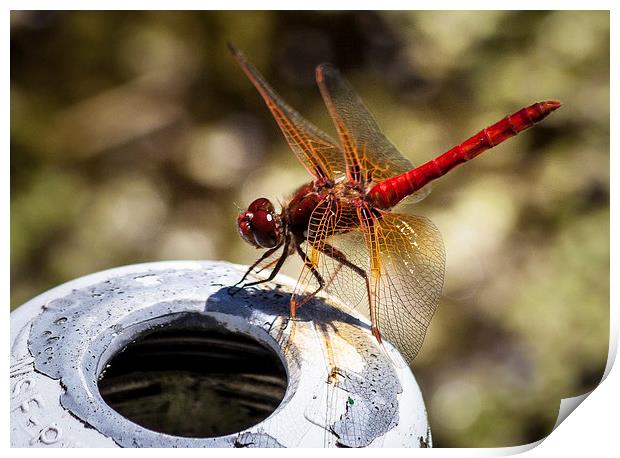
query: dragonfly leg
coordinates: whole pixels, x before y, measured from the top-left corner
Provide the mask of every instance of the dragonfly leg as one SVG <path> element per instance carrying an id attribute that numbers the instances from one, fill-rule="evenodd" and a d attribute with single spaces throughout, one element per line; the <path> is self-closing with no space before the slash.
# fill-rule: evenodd
<path id="1" fill-rule="evenodd" d="M 275 265 L 279 260 L 279 258 L 277 258 L 267 264 L 259 269 L 255 271 L 255 274 L 258 274 L 262 272 L 263 270 L 268 269 Z"/>
<path id="2" fill-rule="evenodd" d="M 325 243 L 320 250 L 321 252 L 339 262 L 340 265 L 330 280 L 330 284 L 342 265 L 347 266 L 364 279 L 366 286 L 369 301 L 371 324 L 371 330 L 372 334 L 380 344 L 382 341 L 381 335 L 376 322 L 376 314 L 374 308 L 374 302 L 372 299 L 369 279 L 366 271 L 349 261 L 344 253 L 329 244 Z"/>
<path id="3" fill-rule="evenodd" d="M 304 305 L 323 289 L 324 289 L 326 284 L 325 281 L 316 268 L 301 248 L 299 244 L 297 244 L 296 247 L 297 252 L 302 259 L 304 263 L 309 269 L 319 284 L 319 286 L 314 292 L 310 294 L 305 296 L 301 302 L 297 302 L 294 295 L 291 299 L 291 308 L 290 317 L 295 318 L 296 311 L 297 307 Z"/>
<path id="4" fill-rule="evenodd" d="M 263 261 L 271 256 L 275 252 L 279 249 L 281 245 L 279 245 L 271 249 L 266 252 L 256 261 L 249 267 L 241 279 L 237 283 L 232 286 L 233 288 L 240 284 L 244 282 L 247 277 L 253 270 L 253 269 Z M 258 273 L 268 266 L 267 266 L 256 272 Z"/>
<path id="5" fill-rule="evenodd" d="M 268 278 L 248 283 L 242 286 L 244 287 L 253 286 L 273 280 L 281 268 L 285 261 L 288 256 L 288 250 L 290 239 L 287 237 L 284 243 L 284 249 L 282 254 L 278 260 L 274 268 L 271 272 Z M 275 247 L 270 250 L 249 269 L 244 276 L 244 279 L 248 274 L 259 262 L 267 257 L 266 255 L 270 252 L 272 253 L 279 247 Z"/>
<path id="6" fill-rule="evenodd" d="M 339 262 L 335 270 L 330 276 L 330 277 L 325 286 L 326 289 L 329 288 L 342 268 L 343 266 L 343 264 Z"/>

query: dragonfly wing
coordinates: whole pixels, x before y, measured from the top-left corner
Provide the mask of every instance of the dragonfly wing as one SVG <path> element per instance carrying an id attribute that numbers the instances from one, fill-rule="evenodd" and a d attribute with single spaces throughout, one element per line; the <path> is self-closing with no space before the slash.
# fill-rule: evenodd
<path id="1" fill-rule="evenodd" d="M 437 227 L 425 217 L 402 214 L 385 213 L 378 221 L 378 226 L 375 232 L 376 250 L 371 256 L 379 256 L 380 275 L 377 288 L 377 320 L 380 331 L 397 346 L 408 362 L 412 361 L 420 349 L 428 327 L 437 307 L 443 286 L 445 263 L 445 253 L 442 239 Z"/>
<path id="2" fill-rule="evenodd" d="M 347 225 L 336 221 L 335 228 L 323 232 L 317 239 L 323 240 L 321 244 L 334 247 L 346 255 L 348 261 L 365 272 L 368 280 L 368 288 L 361 274 L 331 257 L 324 255 L 317 259 L 319 272 L 328 280 L 327 290 L 338 298 L 346 305 L 364 312 L 370 307 L 375 309 L 370 311 L 371 319 L 373 315 L 382 336 L 394 344 L 409 363 L 414 359 L 420 349 L 432 317 L 437 307 L 443 284 L 445 260 L 444 248 L 440 233 L 434 224 L 424 217 L 386 212 L 378 216 L 362 217 L 356 224 L 357 228 L 344 233 L 339 233 L 341 227 Z"/>
<path id="3" fill-rule="evenodd" d="M 347 261 L 361 270 L 364 274 L 349 267 L 333 257 L 325 255 L 320 258 L 318 269 L 326 281 L 326 289 L 331 295 L 335 296 L 347 307 L 358 311 L 364 314 L 368 315 L 369 298 L 365 280 L 370 270 L 369 252 L 366 246 L 364 236 L 358 228 L 343 234 L 333 235 L 325 239 L 323 246 L 328 245 L 346 256 Z"/>
<path id="4" fill-rule="evenodd" d="M 298 159 L 307 170 L 316 178 L 334 179 L 339 176 L 344 174 L 345 169 L 343 156 L 341 150 L 329 136 L 304 118 L 284 101 L 269 85 L 258 71 L 239 50 L 230 45 L 231 52 L 249 79 L 260 93 L 282 131 L 288 143 Z"/>
<path id="5" fill-rule="evenodd" d="M 316 78 L 323 98 L 329 111 L 337 131 L 344 153 L 348 177 L 353 180 L 368 183 L 376 183 L 391 177 L 409 171 L 415 167 L 410 160 L 403 156 L 382 132 L 376 121 L 363 102 L 345 78 L 341 76 L 338 70 L 328 64 L 322 64 L 317 67 Z M 428 194 L 430 188 L 419 191 L 413 196 L 413 200 L 420 200 Z"/>
<path id="6" fill-rule="evenodd" d="M 293 297 L 293 301 L 299 304 L 304 302 L 303 296 L 308 293 L 312 293 L 312 285 L 318 286 L 317 279 L 317 274 L 323 278 L 323 274 L 321 266 L 324 262 L 324 249 L 326 241 L 333 235 L 339 223 L 342 208 L 336 200 L 332 199 L 324 199 L 316 206 L 311 215 L 307 232 L 307 237 L 304 264 L 294 291 Z"/>
<path id="7" fill-rule="evenodd" d="M 344 286 L 352 282 L 344 281 L 347 271 L 338 275 L 343 265 L 338 259 L 340 253 L 344 253 L 342 249 L 348 249 L 349 245 L 341 246 L 344 234 L 349 235 L 360 228 L 354 208 L 349 208 L 336 199 L 324 199 L 314 209 L 309 220 L 307 235 L 305 257 L 305 265 L 298 282 L 296 294 L 303 294 L 304 290 L 309 293 L 312 282 L 312 269 L 321 276 L 325 283 L 325 289 L 337 295 L 346 306 L 352 307 L 363 298 L 367 299 L 366 290 L 362 288 L 362 294 L 357 293 L 356 289 L 350 290 Z M 363 269 L 364 252 L 361 252 L 360 259 L 354 258 L 361 264 Z M 355 282 L 359 283 L 360 277 L 358 276 Z M 361 248 L 364 247 L 362 238 Z"/>

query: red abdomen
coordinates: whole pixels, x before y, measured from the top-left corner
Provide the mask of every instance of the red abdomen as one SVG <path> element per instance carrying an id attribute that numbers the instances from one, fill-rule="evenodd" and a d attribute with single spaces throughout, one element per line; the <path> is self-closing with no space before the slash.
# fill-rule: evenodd
<path id="1" fill-rule="evenodd" d="M 560 102 L 550 101 L 543 101 L 522 109 L 481 131 L 464 142 L 456 146 L 434 159 L 412 170 L 385 180 L 375 185 L 367 194 L 375 207 L 382 209 L 390 208 L 431 181 L 445 174 L 458 165 L 472 159 L 483 152 L 514 136 L 545 118 L 549 114 L 560 106 Z"/>

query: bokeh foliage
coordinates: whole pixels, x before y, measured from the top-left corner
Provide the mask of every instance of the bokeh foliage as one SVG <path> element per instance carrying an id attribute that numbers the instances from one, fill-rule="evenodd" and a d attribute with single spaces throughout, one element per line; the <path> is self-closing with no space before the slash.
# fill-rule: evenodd
<path id="1" fill-rule="evenodd" d="M 258 95 L 229 56 L 225 44 L 228 39 L 241 48 L 290 103 L 328 132 L 333 132 L 313 79 L 315 64 L 330 60 L 351 80 L 388 135 L 415 164 L 423 162 L 520 107 L 542 99 L 560 99 L 564 106 L 541 124 L 441 179 L 425 201 L 407 210 L 431 217 L 444 235 L 447 254 L 446 282 L 439 310 L 414 369 L 425 396 L 436 446 L 504 446 L 528 443 L 548 434 L 556 419 L 560 399 L 592 390 L 600 379 L 607 357 L 609 314 L 609 14 L 605 12 L 424 12 L 12 12 L 11 22 L 11 307 L 57 284 L 88 273 L 123 264 L 169 259 L 220 259 L 249 264 L 258 253 L 239 239 L 234 221 L 239 210 L 256 197 L 283 198 L 309 177 L 297 164 Z M 295 277 L 300 264 L 290 261 L 286 272 Z"/>

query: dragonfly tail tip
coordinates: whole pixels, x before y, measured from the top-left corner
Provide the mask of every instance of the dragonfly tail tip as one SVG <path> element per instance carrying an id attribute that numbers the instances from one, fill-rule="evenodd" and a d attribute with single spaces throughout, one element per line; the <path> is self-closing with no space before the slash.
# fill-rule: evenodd
<path id="1" fill-rule="evenodd" d="M 542 101 L 541 104 L 545 112 L 549 112 L 549 113 L 561 107 L 561 103 L 557 101 L 552 100 Z"/>

